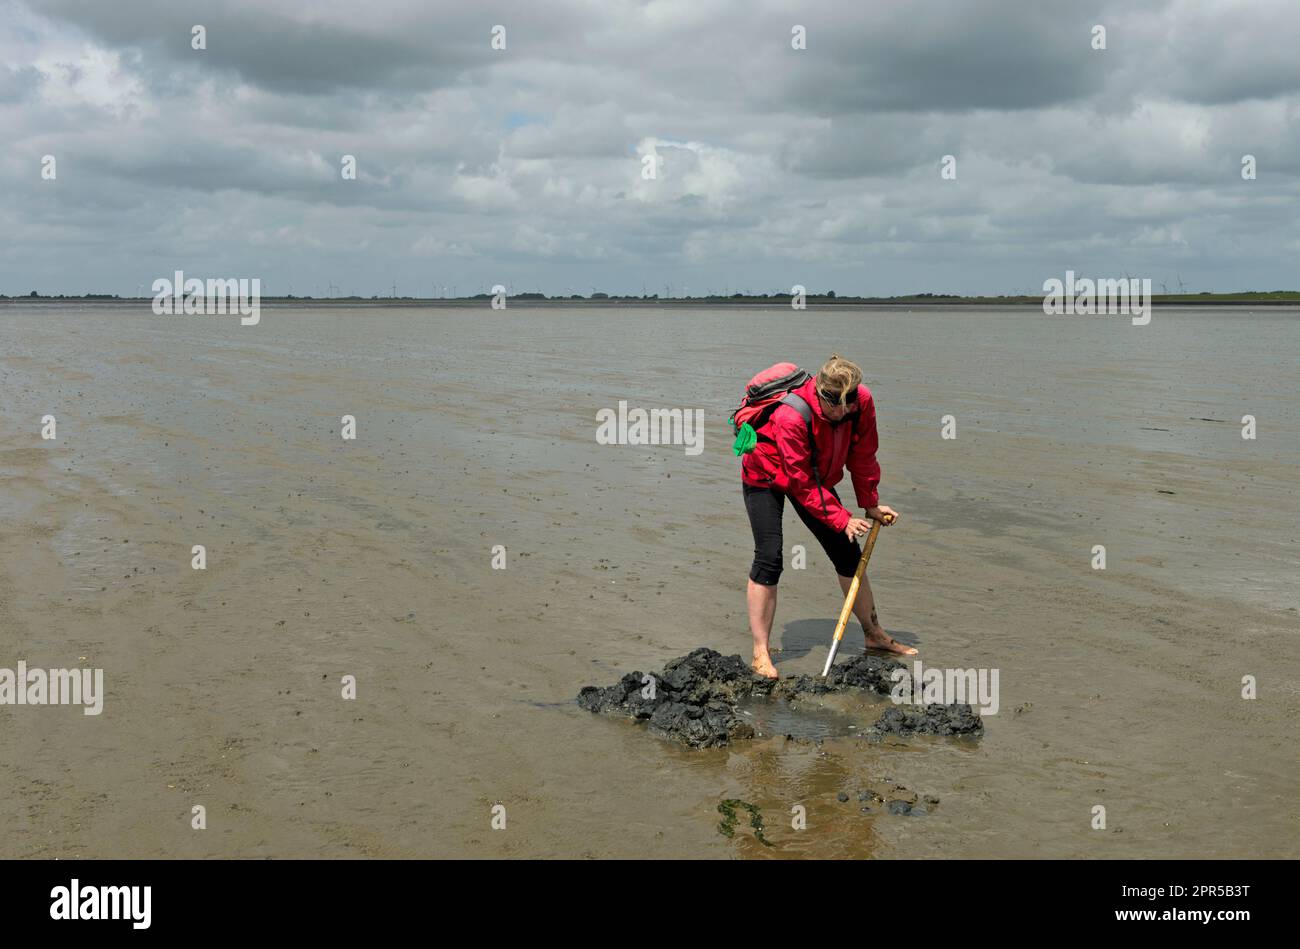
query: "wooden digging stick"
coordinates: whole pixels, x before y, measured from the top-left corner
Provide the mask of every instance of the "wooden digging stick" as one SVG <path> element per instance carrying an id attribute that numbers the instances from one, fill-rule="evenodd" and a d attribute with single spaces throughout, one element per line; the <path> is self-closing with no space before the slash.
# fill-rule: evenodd
<path id="1" fill-rule="evenodd" d="M 859 590 L 861 581 L 874 547 L 881 522 L 874 520 L 858 565 L 851 583 L 835 629 L 834 638 L 821 676 L 827 677 L 834 662 L 837 651 Z M 887 523 L 892 523 L 893 517 L 887 514 Z"/>

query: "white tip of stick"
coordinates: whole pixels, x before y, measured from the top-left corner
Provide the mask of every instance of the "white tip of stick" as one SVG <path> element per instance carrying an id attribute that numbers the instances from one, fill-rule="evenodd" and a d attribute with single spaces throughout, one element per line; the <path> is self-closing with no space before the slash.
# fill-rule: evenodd
<path id="1" fill-rule="evenodd" d="M 832 642 L 831 648 L 822 673 L 822 677 L 825 678 L 829 673 L 834 661 L 839 643 L 837 639 Z"/>

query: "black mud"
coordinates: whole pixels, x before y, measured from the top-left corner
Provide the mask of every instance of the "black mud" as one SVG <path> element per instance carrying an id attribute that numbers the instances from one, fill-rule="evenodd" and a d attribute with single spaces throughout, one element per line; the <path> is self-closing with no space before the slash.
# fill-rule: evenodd
<path id="1" fill-rule="evenodd" d="M 893 660 L 864 654 L 839 663 L 827 677 L 800 675 L 774 680 L 756 675 L 738 655 L 724 656 L 709 648 L 701 648 L 669 662 L 660 673 L 631 672 L 609 687 L 584 686 L 577 699 L 580 706 L 592 712 L 624 716 L 645 723 L 651 731 L 692 747 L 707 748 L 754 737 L 754 729 L 736 710 L 738 700 L 752 696 L 783 698 L 862 690 L 888 697 L 893 686 L 892 672 L 903 665 Z M 982 735 L 983 724 L 968 704 L 948 706 L 890 707 L 871 730 L 875 736 L 927 734 L 940 735 Z"/>
<path id="2" fill-rule="evenodd" d="M 877 734 L 890 734 L 904 736 L 918 734 L 946 736 L 975 734 L 982 733 L 983 726 L 980 717 L 967 703 L 947 705 L 933 704 L 917 707 L 890 706 L 869 730 Z"/>
<path id="3" fill-rule="evenodd" d="M 895 783 L 887 777 L 883 782 L 877 781 L 865 781 L 856 793 L 856 801 L 862 814 L 876 814 L 881 813 L 898 816 L 923 816 L 936 810 L 940 802 L 938 797 L 930 795 L 921 795 L 901 784 Z M 846 791 L 841 791 L 836 798 L 842 804 L 849 804 L 852 796 Z"/>

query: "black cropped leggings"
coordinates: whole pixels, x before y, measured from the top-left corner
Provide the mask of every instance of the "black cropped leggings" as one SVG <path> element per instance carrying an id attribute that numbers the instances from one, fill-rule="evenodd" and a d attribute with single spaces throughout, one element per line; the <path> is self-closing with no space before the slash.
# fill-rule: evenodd
<path id="1" fill-rule="evenodd" d="M 749 576 L 754 582 L 768 586 L 777 584 L 783 569 L 783 546 L 782 519 L 786 494 L 775 489 L 743 484 L 743 494 L 754 538 L 754 559 Z M 800 518 L 813 534 L 834 565 L 838 576 L 851 578 L 855 574 L 861 553 L 858 543 L 820 521 L 791 497 L 790 502 Z M 838 499 L 838 495 L 833 488 L 828 490 Z"/>

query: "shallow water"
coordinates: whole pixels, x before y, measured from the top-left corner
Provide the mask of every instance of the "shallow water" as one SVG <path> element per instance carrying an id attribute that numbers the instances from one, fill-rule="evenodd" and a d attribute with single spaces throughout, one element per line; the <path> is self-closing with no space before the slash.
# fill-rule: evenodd
<path id="1" fill-rule="evenodd" d="M 777 698 L 746 698 L 737 704 L 738 711 L 755 730 L 755 738 L 784 737 L 805 741 L 822 741 L 833 738 L 852 738 L 870 723 L 884 706 L 880 706 L 873 712 L 863 705 L 850 711 L 836 709 L 817 699 L 804 699 L 793 702 Z"/>
<path id="2" fill-rule="evenodd" d="M 0 723 L 0 856 L 588 856 L 1296 856 L 1300 845 L 1294 724 L 1300 711 L 1296 469 L 1300 462 L 1300 313 L 1160 309 L 1146 328 L 1119 317 L 1049 318 L 1036 311 L 777 311 L 347 308 L 266 308 L 257 328 L 223 317 L 157 317 L 141 306 L 0 307 L 0 504 L 0 665 L 102 666 L 109 695 L 99 718 L 66 708 L 4 708 Z M 766 739 L 695 753 L 572 705 L 579 687 L 654 668 L 700 645 L 742 654 L 748 647 L 743 596 L 751 543 L 725 421 L 747 376 L 781 358 L 817 366 L 833 349 L 862 361 L 879 408 L 883 499 L 904 515 L 878 542 L 871 571 L 885 625 L 933 665 L 1000 669 L 1000 707 L 981 741 L 825 739 L 819 747 Z M 786 543 L 807 546 L 807 570 L 786 569 L 776 622 L 781 672 L 819 672 L 840 602 L 820 550 L 790 515 Z M 647 408 L 703 408 L 707 425 L 703 455 L 679 447 L 597 445 L 596 413 L 623 400 Z M 884 775 L 943 802 L 923 819 L 864 814 L 835 796 Z M 732 797 L 761 807 L 774 847 L 717 833 L 717 803 Z M 58 441 L 38 439 L 43 414 L 58 416 Z M 340 415 L 357 416 L 357 441 L 339 438 Z M 190 569 L 191 545 L 207 546 L 208 570 Z M 208 831 L 190 829 L 191 805 L 207 807 Z M 357 676 L 357 700 L 340 698 L 341 676 Z M 1258 678 L 1259 699 L 1241 699 L 1242 676 Z M 1258 439 L 1241 439 L 1242 415 L 1257 417 Z M 807 830 L 790 828 L 793 805 L 807 808 Z M 506 806 L 506 830 L 490 829 L 494 804 Z M 942 416 L 956 417 L 957 439 L 940 438 Z M 1106 806 L 1107 829 L 1091 829 L 1094 805 Z M 506 546 L 507 570 L 491 569 L 496 544 Z M 1106 570 L 1091 569 L 1096 544 L 1106 546 Z"/>

